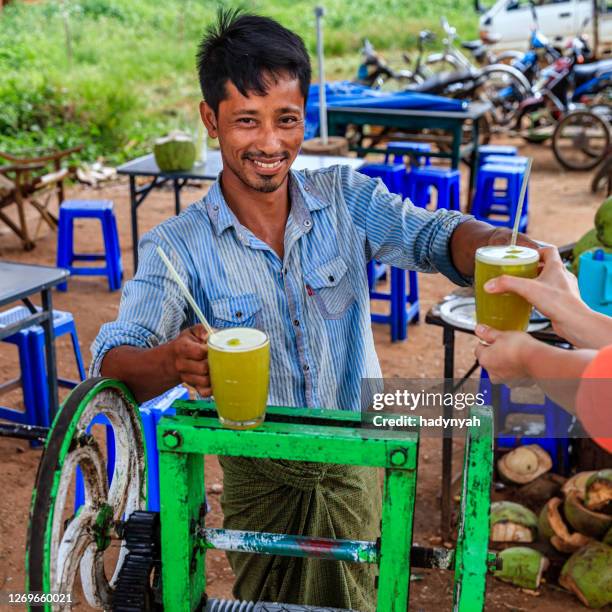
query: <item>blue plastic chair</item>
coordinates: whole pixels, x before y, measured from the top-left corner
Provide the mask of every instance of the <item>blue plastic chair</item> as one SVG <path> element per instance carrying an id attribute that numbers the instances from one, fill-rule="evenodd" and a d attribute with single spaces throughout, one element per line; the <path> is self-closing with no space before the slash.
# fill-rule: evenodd
<path id="1" fill-rule="evenodd" d="M 460 171 L 451 169 L 433 166 L 425 166 L 423 167 L 415 168 L 411 171 L 409 180 L 411 189 L 409 196 L 415 205 L 421 207 L 425 207 L 429 203 L 430 197 L 430 188 L 435 188 L 438 194 L 437 207 L 438 208 L 460 211 Z"/>
<path id="2" fill-rule="evenodd" d="M 570 433 L 575 421 L 574 417 L 546 396 L 543 404 L 538 404 L 513 402 L 511 398 L 511 389 L 505 385 L 499 384 L 499 404 L 493 405 L 496 422 L 496 432 L 503 432 L 506 426 L 506 420 L 512 414 L 538 415 L 543 416 L 544 424 L 544 431 L 538 436 L 521 433 L 504 435 L 497 435 L 496 440 L 498 448 L 514 448 L 519 445 L 538 444 L 549 453 L 553 462 L 553 469 L 560 474 L 568 475 L 570 468 Z M 480 390 L 485 396 L 485 402 L 492 404 L 492 384 L 484 367 L 481 372 Z"/>
<path id="3" fill-rule="evenodd" d="M 406 190 L 406 166 L 402 163 L 385 163 L 383 164 L 366 164 L 360 167 L 358 171 L 372 178 L 380 178 L 391 193 L 399 194 L 404 198 L 408 197 Z"/>
<path id="4" fill-rule="evenodd" d="M 0 417 L 19 423 L 44 427 L 50 427 L 49 403 L 47 383 L 44 331 L 41 325 L 34 325 L 3 339 L 3 341 L 16 345 L 18 349 L 21 374 L 20 378 L 3 384 L 2 388 L 12 387 L 21 382 L 25 408 L 23 412 L 6 407 L 0 407 Z M 79 381 L 58 377 L 58 385 L 72 389 L 86 377 L 76 329 L 72 313 L 53 310 L 53 323 L 55 338 L 60 337 L 66 334 L 70 334 L 79 377 Z M 0 313 L 0 329 L 12 324 L 29 316 L 31 312 L 24 306 L 17 306 Z"/>
<path id="5" fill-rule="evenodd" d="M 390 303 L 390 309 L 389 314 L 371 313 L 371 322 L 385 324 L 390 326 L 391 341 L 405 340 L 407 336 L 407 327 L 409 323 L 418 323 L 419 317 L 418 278 L 416 271 L 410 271 L 390 266 L 390 292 L 385 292 L 376 290 L 376 273 L 375 262 L 369 262 L 368 267 L 368 277 L 371 300 L 382 300 Z M 408 274 L 408 282 L 405 280 Z"/>
<path id="6" fill-rule="evenodd" d="M 123 276 L 122 262 L 113 202 L 109 200 L 67 200 L 61 204 L 59 218 L 57 248 L 57 266 L 69 269 L 72 275 L 84 275 L 107 276 L 110 291 L 120 289 Z M 93 218 L 101 220 L 105 254 L 82 253 L 77 255 L 74 251 L 74 219 Z M 72 265 L 80 261 L 88 262 L 99 261 L 105 261 L 106 265 L 101 267 L 81 266 Z M 57 286 L 60 291 L 67 291 L 67 283 L 63 283 Z"/>
<path id="7" fill-rule="evenodd" d="M 497 226 L 513 227 L 515 214 L 517 209 L 522 182 L 525 178 L 525 167 L 499 164 L 486 164 L 478 170 L 476 189 L 471 212 L 475 218 Z M 518 230 L 526 232 L 528 223 L 528 186 Z M 500 181 L 504 181 L 505 185 L 501 188 L 496 184 Z"/>
<path id="8" fill-rule="evenodd" d="M 480 166 L 486 164 L 489 155 L 512 157 L 510 156 L 516 156 L 518 151 L 517 147 L 509 145 L 480 145 L 478 152 L 478 165 Z"/>
<path id="9" fill-rule="evenodd" d="M 145 441 L 145 447 L 147 459 L 147 473 L 148 511 L 160 511 L 159 474 L 158 451 L 156 432 L 156 426 L 163 415 L 174 415 L 175 411 L 172 405 L 175 400 L 184 399 L 189 399 L 189 390 L 182 385 L 178 385 L 159 396 L 144 403 L 140 406 L 140 413 Z M 115 463 L 115 446 L 113 430 L 107 418 L 102 415 L 94 419 L 86 431 L 91 432 L 91 428 L 97 424 L 106 426 L 107 462 L 107 472 L 110 485 L 113 475 Z M 84 503 L 84 486 L 81 471 L 77 468 L 75 495 L 75 511 Z"/>
<path id="10" fill-rule="evenodd" d="M 409 156 L 409 161 L 411 168 L 431 165 L 429 153 L 431 153 L 431 145 L 428 143 L 409 141 L 392 141 L 387 143 L 385 157 L 385 164 L 389 163 L 389 157 L 393 155 L 393 163 L 400 161 L 404 161 L 405 156 Z"/>
<path id="11" fill-rule="evenodd" d="M 522 167 L 526 167 L 530 158 L 523 156 L 519 156 L 487 155 L 485 164 L 498 164 L 505 165 Z"/>

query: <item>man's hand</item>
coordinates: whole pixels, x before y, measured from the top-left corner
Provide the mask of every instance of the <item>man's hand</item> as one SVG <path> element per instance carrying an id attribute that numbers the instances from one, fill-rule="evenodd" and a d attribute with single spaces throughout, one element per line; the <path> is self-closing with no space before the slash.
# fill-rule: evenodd
<path id="1" fill-rule="evenodd" d="M 577 347 L 598 348 L 612 343 L 612 320 L 594 312 L 580 299 L 576 277 L 566 270 L 556 248 L 548 247 L 540 249 L 541 272 L 536 279 L 530 279 L 504 275 L 489 281 L 484 288 L 489 293 L 513 292 L 524 298 L 550 319 L 555 332 Z"/>
<path id="2" fill-rule="evenodd" d="M 212 392 L 209 373 L 207 340 L 208 336 L 203 325 L 198 324 L 180 332 L 179 336 L 170 342 L 172 359 L 172 365 L 181 382 L 191 386 L 203 397 L 210 397 Z"/>
<path id="3" fill-rule="evenodd" d="M 497 228 L 480 221 L 470 219 L 458 225 L 451 236 L 450 245 L 451 258 L 455 267 L 462 275 L 470 277 L 474 276 L 475 253 L 478 248 L 489 245 L 510 245 L 512 232 L 507 228 Z M 518 234 L 517 244 L 531 248 L 538 249 L 541 245 L 523 234 Z"/>

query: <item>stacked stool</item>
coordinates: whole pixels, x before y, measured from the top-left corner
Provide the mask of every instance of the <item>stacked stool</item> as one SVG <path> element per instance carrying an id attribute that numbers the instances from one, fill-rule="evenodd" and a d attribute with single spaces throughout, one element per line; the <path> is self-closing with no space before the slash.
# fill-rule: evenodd
<path id="1" fill-rule="evenodd" d="M 410 179 L 410 190 L 409 197 L 416 206 L 423 207 L 427 206 L 430 200 L 430 189 L 435 188 L 438 195 L 437 204 L 437 208 L 460 211 L 460 171 L 452 169 L 433 166 L 424 166 L 415 168 L 409 173 Z"/>
<path id="2" fill-rule="evenodd" d="M 406 166 L 402 163 L 383 163 L 381 164 L 365 164 L 360 167 L 358 171 L 372 178 L 380 178 L 391 193 L 399 194 L 404 198 L 408 197 L 406 182 Z"/>
<path id="3" fill-rule="evenodd" d="M 123 275 L 122 262 L 113 202 L 109 200 L 68 200 L 61 203 L 58 228 L 57 257 L 57 267 L 69 269 L 72 275 L 86 275 L 107 276 L 110 291 L 120 289 Z M 105 254 L 84 253 L 78 254 L 74 252 L 74 220 L 83 218 L 90 218 L 99 219 L 101 223 Z M 74 266 L 74 263 L 79 261 L 90 262 L 104 260 L 105 266 L 92 267 Z M 64 283 L 58 286 L 59 290 L 66 291 L 68 285 Z"/>
<path id="4" fill-rule="evenodd" d="M 487 162 L 478 169 L 476 189 L 471 212 L 476 218 L 497 226 L 513 227 L 521 189 L 526 176 L 527 158 L 518 156 L 505 156 L 491 155 L 487 157 Z M 519 231 L 526 232 L 528 223 L 528 186 L 519 225 Z M 499 188 L 499 182 L 504 182 L 503 187 Z"/>
<path id="5" fill-rule="evenodd" d="M 18 346 L 21 377 L 2 385 L 2 389 L 12 388 L 21 383 L 24 402 L 24 412 L 0 406 L 0 417 L 19 423 L 35 426 L 50 427 L 49 402 L 47 384 L 44 332 L 42 326 L 34 325 L 1 340 Z M 54 334 L 56 338 L 70 333 L 79 381 L 58 378 L 58 384 L 71 389 L 86 377 L 76 329 L 72 313 L 54 310 L 53 315 Z M 0 329 L 25 318 L 31 314 L 25 306 L 17 306 L 0 313 Z"/>
<path id="6" fill-rule="evenodd" d="M 156 432 L 157 425 L 162 416 L 175 415 L 175 410 L 172 406 L 174 400 L 189 399 L 189 390 L 182 385 L 178 385 L 159 396 L 144 403 L 140 406 L 140 414 L 143 430 L 147 460 L 147 507 L 149 511 L 160 511 L 158 450 Z M 107 464 L 107 474 L 110 485 L 113 476 L 115 461 L 115 444 L 113 430 L 108 420 L 102 414 L 92 421 L 87 430 L 90 434 L 92 425 L 106 425 Z M 82 475 L 77 467 L 75 498 L 75 511 L 84 503 L 84 487 Z"/>
<path id="7" fill-rule="evenodd" d="M 507 418 L 513 414 L 539 415 L 544 419 L 544 430 L 537 436 L 526 434 L 497 436 L 496 442 L 499 448 L 514 448 L 519 445 L 538 444 L 549 453 L 553 462 L 553 469 L 562 475 L 568 475 L 570 468 L 570 433 L 575 421 L 574 417 L 546 396 L 543 403 L 520 403 L 512 401 L 510 388 L 503 384 L 497 385 L 499 390 L 498 395 L 499 404 L 492 401 L 492 384 L 484 367 L 481 373 L 480 392 L 484 393 L 486 403 L 493 406 L 496 420 L 496 431 L 500 432 L 504 430 Z"/>

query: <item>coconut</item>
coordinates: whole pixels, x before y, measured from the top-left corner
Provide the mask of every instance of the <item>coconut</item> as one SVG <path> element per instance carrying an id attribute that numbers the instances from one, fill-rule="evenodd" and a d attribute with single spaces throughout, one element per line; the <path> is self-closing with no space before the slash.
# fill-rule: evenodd
<path id="1" fill-rule="evenodd" d="M 501 580 L 515 585 L 520 587 L 534 590 L 540 586 L 542 575 L 549 565 L 548 559 L 540 552 L 531 548 L 522 547 L 510 547 L 500 552 L 498 556 L 502 561 L 502 569 L 494 571 L 494 576 Z"/>
<path id="2" fill-rule="evenodd" d="M 604 469 L 597 472 L 590 477 L 586 484 L 586 493 L 584 497 L 586 507 L 591 510 L 601 510 L 607 506 L 612 500 L 612 469 Z"/>
<path id="3" fill-rule="evenodd" d="M 612 516 L 590 510 L 584 506 L 576 492 L 571 492 L 566 498 L 564 503 L 563 510 L 568 523 L 577 531 L 585 535 L 598 539 L 602 538 L 612 525 Z"/>
<path id="4" fill-rule="evenodd" d="M 571 533 L 568 527 L 564 521 L 560 511 L 562 500 L 559 498 L 551 498 L 542 509 L 538 521 L 538 530 L 539 534 L 542 539 L 549 539 L 554 548 L 559 551 L 565 553 L 570 553 L 574 552 L 591 541 L 591 538 L 580 533 Z"/>
<path id="5" fill-rule="evenodd" d="M 612 547 L 598 542 L 592 542 L 574 553 L 563 566 L 559 580 L 559 584 L 575 594 L 585 606 L 592 608 L 600 608 L 612 603 Z"/>
<path id="6" fill-rule="evenodd" d="M 612 253 L 612 248 L 608 247 L 598 239 L 597 230 L 594 228 L 590 230 L 579 239 L 574 246 L 572 252 L 572 270 L 577 276 L 579 269 L 580 256 L 584 253 L 594 251 L 598 249 L 602 249 L 607 253 Z"/>
<path id="7" fill-rule="evenodd" d="M 600 206 L 595 215 L 595 227 L 598 240 L 606 246 L 612 247 L 612 197 L 608 197 Z"/>
<path id="8" fill-rule="evenodd" d="M 586 484 L 588 480 L 597 471 L 587 471 L 574 474 L 562 487 L 562 491 L 564 495 L 568 495 L 571 491 L 576 491 L 582 500 L 586 494 Z"/>
<path id="9" fill-rule="evenodd" d="M 196 157 L 196 148 L 190 136 L 179 132 L 173 132 L 167 136 L 156 140 L 153 149 L 155 160 L 160 170 L 164 172 L 187 171 L 193 167 Z"/>
<path id="10" fill-rule="evenodd" d="M 520 484 L 524 484 L 532 481 L 542 474 L 549 471 L 552 467 L 552 461 L 548 453 L 537 444 L 519 446 L 501 457 L 497 464 L 499 472 L 503 479 L 509 482 Z"/>
<path id="11" fill-rule="evenodd" d="M 515 502 L 503 501 L 499 501 L 491 504 L 490 525 L 491 523 L 491 540 L 495 542 L 533 542 L 537 535 L 537 517 L 531 510 Z"/>

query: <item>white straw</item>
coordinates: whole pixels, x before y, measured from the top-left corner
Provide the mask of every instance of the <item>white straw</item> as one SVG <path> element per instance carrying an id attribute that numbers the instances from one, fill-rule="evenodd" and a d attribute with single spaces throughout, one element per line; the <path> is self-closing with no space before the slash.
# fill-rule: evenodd
<path id="1" fill-rule="evenodd" d="M 161 247 L 157 246 L 157 251 L 160 257 L 166 266 L 171 275 L 175 280 L 184 296 L 195 312 L 198 318 L 205 328 L 208 333 L 211 334 L 215 332 L 208 322 L 184 283 Z"/>
<path id="2" fill-rule="evenodd" d="M 525 170 L 524 177 L 522 182 L 518 205 L 515 217 L 513 230 L 511 240 L 511 247 L 516 246 L 519 226 L 525 197 L 532 165 L 533 158 L 528 158 L 528 162 Z"/>

